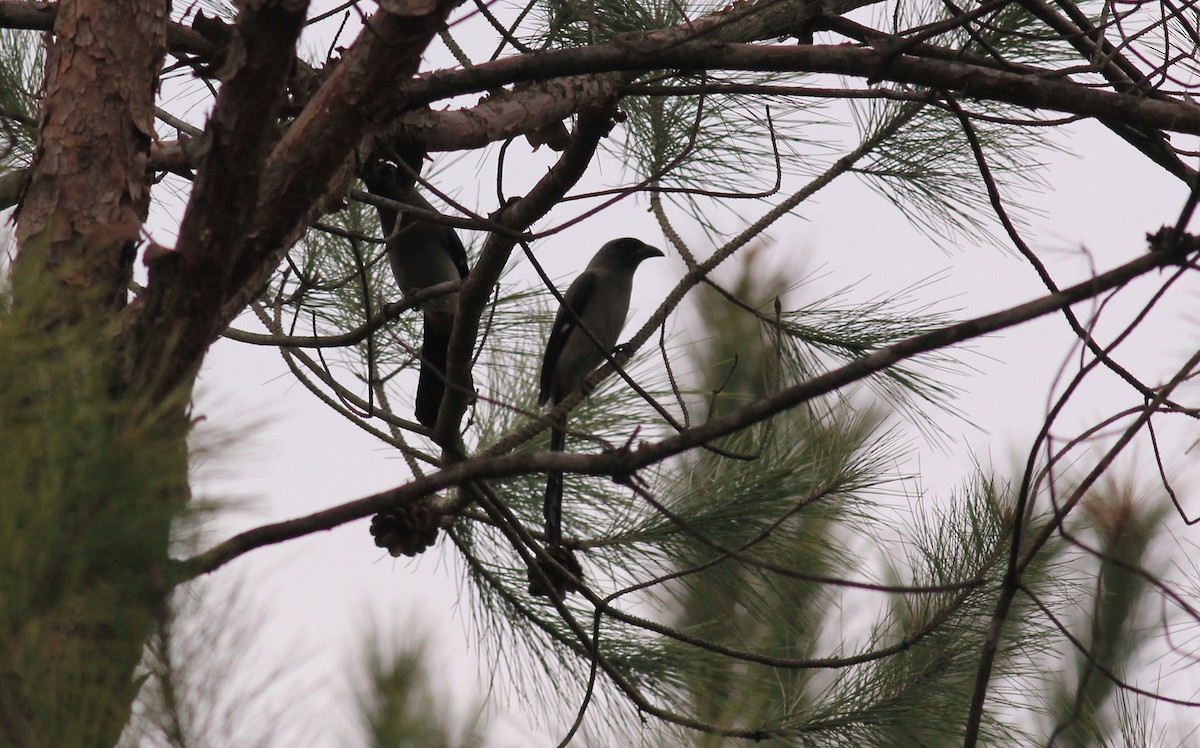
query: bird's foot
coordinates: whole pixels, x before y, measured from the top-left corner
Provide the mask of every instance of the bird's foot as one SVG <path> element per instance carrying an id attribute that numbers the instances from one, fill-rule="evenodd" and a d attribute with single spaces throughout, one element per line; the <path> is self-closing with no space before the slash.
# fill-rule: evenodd
<path id="1" fill-rule="evenodd" d="M 536 562 L 537 570 L 530 569 L 528 573 L 529 586 L 528 591 L 533 597 L 549 596 L 551 588 L 560 597 L 571 592 L 581 591 L 584 577 L 581 565 L 571 549 L 561 546 L 550 546 L 545 549 L 549 559 L 539 557 Z"/>

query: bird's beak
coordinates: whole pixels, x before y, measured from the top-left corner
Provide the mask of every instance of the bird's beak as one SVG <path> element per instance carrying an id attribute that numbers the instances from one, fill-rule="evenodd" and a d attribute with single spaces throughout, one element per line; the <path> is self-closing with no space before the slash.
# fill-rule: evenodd
<path id="1" fill-rule="evenodd" d="M 638 262 L 655 257 L 665 257 L 664 253 L 655 247 L 643 244 L 637 255 Z"/>

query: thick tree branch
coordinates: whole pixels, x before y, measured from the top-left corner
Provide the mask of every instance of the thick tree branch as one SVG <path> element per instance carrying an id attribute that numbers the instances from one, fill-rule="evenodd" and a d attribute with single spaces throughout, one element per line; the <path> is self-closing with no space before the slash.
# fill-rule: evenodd
<path id="1" fill-rule="evenodd" d="M 1076 16 L 1082 28 L 1063 17 L 1043 0 L 1021 0 L 1021 4 L 1077 50 L 1083 59 L 1099 63 L 1100 71 L 1117 92 L 1134 94 L 1160 100 L 1169 100 L 1168 96 L 1154 89 L 1153 85 L 1120 51 L 1100 35 L 1098 41 L 1089 36 L 1097 31 L 1083 14 Z M 1102 119 L 1101 122 L 1152 160 L 1186 183 L 1191 184 L 1196 174 L 1195 170 L 1185 164 L 1161 134 L 1132 128 L 1121 122 L 1109 122 Z"/>
<path id="2" fill-rule="evenodd" d="M 132 339 L 127 340 L 131 373 L 140 379 L 140 387 L 152 400 L 194 375 L 213 337 L 224 327 L 215 313 L 221 301 L 236 293 L 245 280 L 236 267 L 256 220 L 255 203 L 264 164 L 276 134 L 276 122 L 284 103 L 290 63 L 307 11 L 308 1 L 244 3 L 226 54 L 226 79 L 200 142 L 202 161 L 180 228 L 177 251 L 151 264 L 149 282 L 139 301 Z"/>
<path id="3" fill-rule="evenodd" d="M 1042 71 L 1042 75 L 1016 73 L 951 60 L 931 59 L 843 45 L 755 45 L 685 41 L 670 43 L 652 36 L 641 39 L 620 39 L 609 44 L 528 54 L 478 65 L 468 69 L 441 71 L 410 81 L 401 88 L 409 109 L 460 94 L 482 91 L 507 83 L 561 76 L 613 71 L 683 70 L 739 70 L 769 72 L 819 72 L 944 89 L 968 98 L 988 99 L 1034 109 L 1046 109 L 1109 120 L 1129 125 L 1200 135 L 1200 106 L 1185 101 L 1163 101 L 1134 94 L 1103 91 L 1074 82 L 1045 77 L 1054 71 Z"/>
<path id="4" fill-rule="evenodd" d="M 246 198 L 257 194 L 262 171 L 275 139 L 277 119 L 283 106 L 289 63 L 306 16 L 307 0 L 294 0 L 289 3 L 254 3 L 242 10 L 228 56 L 239 63 L 222 87 L 200 143 L 203 157 L 180 228 L 177 250 L 193 271 L 203 274 L 195 280 L 220 283 L 219 287 L 202 292 L 225 297 L 234 291 L 225 284 L 239 282 L 234 271 L 241 247 L 256 218 L 254 201 Z"/>
<path id="5" fill-rule="evenodd" d="M 397 120 L 392 132 L 404 139 L 419 142 L 429 151 L 454 151 L 481 147 L 556 124 L 582 110 L 595 107 L 598 101 L 612 100 L 613 94 L 610 81 L 605 77 L 588 75 L 558 78 L 538 82 L 514 92 L 502 89 L 502 93 L 485 98 L 473 107 L 444 111 L 422 110 L 406 113 Z"/>

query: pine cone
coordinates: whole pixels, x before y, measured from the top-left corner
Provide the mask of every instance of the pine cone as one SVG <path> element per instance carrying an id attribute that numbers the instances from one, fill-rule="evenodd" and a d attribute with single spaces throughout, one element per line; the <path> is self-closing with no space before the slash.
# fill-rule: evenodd
<path id="1" fill-rule="evenodd" d="M 393 557 L 418 555 L 436 542 L 438 533 L 439 515 L 433 511 L 427 502 L 420 501 L 411 503 L 397 509 L 381 512 L 372 518 L 370 531 L 378 547 L 386 548 Z"/>

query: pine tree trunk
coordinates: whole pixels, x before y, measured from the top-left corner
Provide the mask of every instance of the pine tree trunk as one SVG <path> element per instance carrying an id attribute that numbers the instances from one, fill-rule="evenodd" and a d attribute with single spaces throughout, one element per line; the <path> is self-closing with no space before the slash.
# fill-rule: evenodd
<path id="1" fill-rule="evenodd" d="M 186 431 L 181 407 L 152 421 L 143 415 L 114 349 L 120 312 L 126 305 L 138 238 L 150 203 L 149 159 L 158 77 L 166 51 L 169 0 L 61 0 L 47 46 L 41 121 L 28 187 L 16 216 L 18 253 L 13 269 L 14 313 L 5 322 L 5 343 L 25 357 L 4 356 L 7 395 L 2 404 L 6 449 L 21 450 L 20 477 L 0 484 L 0 498 L 10 522 L 3 561 L 19 579 L 5 585 L 0 602 L 5 627 L 0 669 L 0 744 L 17 746 L 116 745 L 137 691 L 135 673 L 168 587 L 164 584 L 171 522 L 186 495 Z"/>
<path id="2" fill-rule="evenodd" d="M 29 185 L 17 215 L 17 236 L 20 252 L 15 271 L 19 281 L 50 276 L 59 293 L 30 295 L 55 307 L 42 311 L 70 324 L 83 318 L 110 317 L 124 307 L 131 275 L 136 241 L 148 211 L 150 196 L 147 168 L 154 121 L 154 98 L 160 69 L 165 53 L 169 0 L 63 0 L 46 54 L 44 97 L 39 139 L 31 168 Z M 18 304 L 24 300 L 18 287 Z"/>

